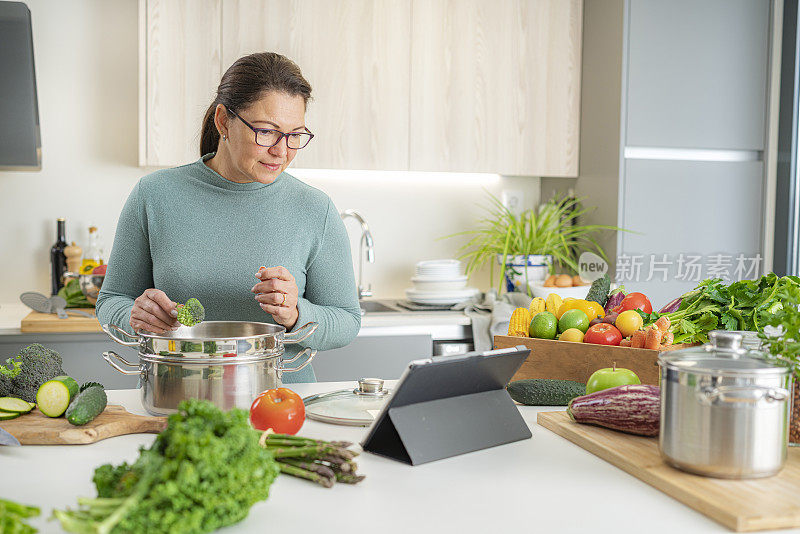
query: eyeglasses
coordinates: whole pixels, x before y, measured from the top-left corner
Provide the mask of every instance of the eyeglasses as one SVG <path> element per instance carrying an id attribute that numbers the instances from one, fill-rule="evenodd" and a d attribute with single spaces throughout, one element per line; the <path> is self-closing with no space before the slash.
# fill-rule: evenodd
<path id="1" fill-rule="evenodd" d="M 281 142 L 284 137 L 287 139 L 287 147 L 291 149 L 301 149 L 308 145 L 308 144 L 315 135 L 307 132 L 294 132 L 284 133 L 274 129 L 267 129 L 257 128 L 246 121 L 232 109 L 228 108 L 237 118 L 255 133 L 255 143 L 264 147 L 272 147 Z"/>

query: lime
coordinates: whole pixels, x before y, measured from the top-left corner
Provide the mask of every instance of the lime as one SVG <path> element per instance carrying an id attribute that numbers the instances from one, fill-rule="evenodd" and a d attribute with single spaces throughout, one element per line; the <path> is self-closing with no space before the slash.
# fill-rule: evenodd
<path id="1" fill-rule="evenodd" d="M 577 309 L 572 309 L 565 312 L 558 321 L 558 328 L 559 332 L 563 332 L 569 329 L 575 328 L 584 333 L 587 331 L 590 325 L 590 321 L 587 315 L 584 311 Z"/>
<path id="2" fill-rule="evenodd" d="M 554 314 L 546 311 L 536 314 L 531 323 L 529 331 L 530 337 L 535 338 L 548 339 L 552 339 L 556 338 L 558 322 Z"/>
<path id="3" fill-rule="evenodd" d="M 582 342 L 584 336 L 584 332 L 576 328 L 571 328 L 566 330 L 557 338 L 561 341 Z"/>

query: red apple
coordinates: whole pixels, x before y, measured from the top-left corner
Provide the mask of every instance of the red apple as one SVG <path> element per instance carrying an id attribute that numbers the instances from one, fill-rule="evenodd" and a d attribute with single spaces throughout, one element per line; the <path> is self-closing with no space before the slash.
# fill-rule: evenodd
<path id="1" fill-rule="evenodd" d="M 616 368 L 615 363 L 612 368 L 603 368 L 596 371 L 589 377 L 586 386 L 586 394 L 588 394 L 618 386 L 626 385 L 641 384 L 640 379 L 633 371 L 623 368 Z"/>

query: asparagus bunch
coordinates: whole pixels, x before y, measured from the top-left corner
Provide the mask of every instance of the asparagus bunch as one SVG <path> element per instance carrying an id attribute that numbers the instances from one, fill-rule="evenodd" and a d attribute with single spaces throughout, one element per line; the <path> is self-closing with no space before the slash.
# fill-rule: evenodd
<path id="1" fill-rule="evenodd" d="M 260 441 L 261 446 L 272 452 L 274 457 L 278 464 L 282 473 L 312 481 L 328 488 L 333 486 L 335 482 L 354 484 L 362 481 L 365 477 L 356 473 L 357 465 L 353 460 L 359 453 L 349 449 L 352 443 L 343 441 L 336 441 L 330 442 L 290 435 L 273 433 L 267 431 L 262 434 Z"/>

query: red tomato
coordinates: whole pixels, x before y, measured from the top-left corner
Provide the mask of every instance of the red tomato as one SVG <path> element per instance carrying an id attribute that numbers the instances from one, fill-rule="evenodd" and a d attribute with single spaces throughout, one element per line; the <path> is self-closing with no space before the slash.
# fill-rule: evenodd
<path id="1" fill-rule="evenodd" d="M 643 311 L 648 314 L 652 313 L 652 306 L 649 300 L 643 293 L 633 292 L 624 297 L 620 304 L 620 311 L 633 310 L 638 309 Z"/>
<path id="2" fill-rule="evenodd" d="M 284 388 L 266 390 L 259 394 L 253 402 L 250 409 L 250 421 L 254 428 L 262 431 L 271 428 L 274 432 L 284 434 L 296 434 L 303 425 L 305 418 L 305 410 L 302 398 L 290 389 Z"/>
<path id="3" fill-rule="evenodd" d="M 587 343 L 618 346 L 622 340 L 622 335 L 618 328 L 613 325 L 606 323 L 594 324 L 589 328 L 583 338 L 583 342 Z"/>

